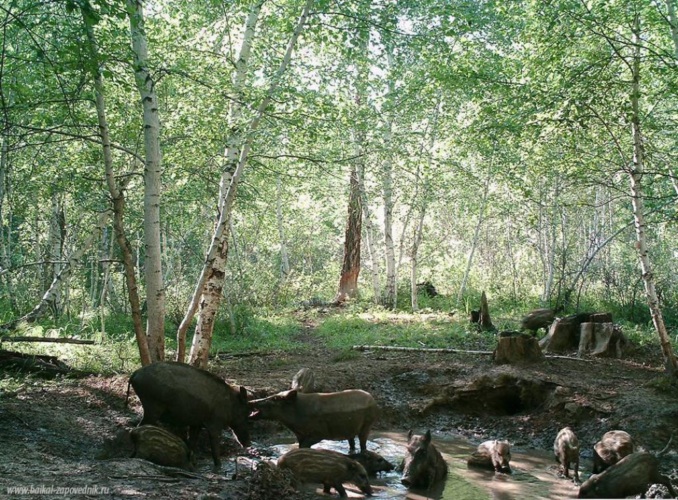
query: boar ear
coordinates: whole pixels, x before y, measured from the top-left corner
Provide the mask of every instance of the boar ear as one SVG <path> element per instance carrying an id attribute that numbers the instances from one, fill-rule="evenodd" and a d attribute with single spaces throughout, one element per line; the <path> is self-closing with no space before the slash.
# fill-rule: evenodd
<path id="1" fill-rule="evenodd" d="M 246 389 L 244 386 L 240 386 L 239 395 L 239 396 L 241 400 L 246 402 L 248 398 Z"/>
<path id="2" fill-rule="evenodd" d="M 428 429 L 424 437 L 424 441 L 425 443 L 429 443 L 431 440 L 431 433 Z"/>
<path id="3" fill-rule="evenodd" d="M 296 400 L 297 396 L 297 390 L 295 389 L 288 391 L 284 399 L 288 401 L 292 401 Z"/>
<path id="4" fill-rule="evenodd" d="M 411 428 L 408 432 L 407 438 L 408 436 L 408 441 L 411 440 L 413 433 L 412 429 Z"/>

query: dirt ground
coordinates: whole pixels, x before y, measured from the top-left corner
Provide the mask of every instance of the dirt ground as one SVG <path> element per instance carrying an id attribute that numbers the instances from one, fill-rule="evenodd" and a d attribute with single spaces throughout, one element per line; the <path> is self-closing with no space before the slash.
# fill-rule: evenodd
<path id="1" fill-rule="evenodd" d="M 312 337 L 312 330 L 306 330 L 299 335 L 310 347 L 310 352 L 224 357 L 213 362 L 210 369 L 230 382 L 245 386 L 254 398 L 287 389 L 293 376 L 302 366 L 314 370 L 318 389 L 325 392 L 357 387 L 371 392 L 383 410 L 374 429 L 384 431 L 431 430 L 477 442 L 492 438 L 508 438 L 514 447 L 550 450 L 557 430 L 569 424 L 576 430 L 582 445 L 582 456 L 590 459 L 592 446 L 604 432 L 615 429 L 628 430 L 640 446 L 650 451 L 662 450 L 674 432 L 678 418 L 678 390 L 665 381 L 658 350 L 631 348 L 622 360 L 549 358 L 543 363 L 521 367 L 492 365 L 491 356 L 447 353 L 379 351 L 356 352 L 351 356 L 330 350 Z M 102 441 L 113 436 L 119 427 L 135 425 L 142 412 L 137 397 L 131 397 L 128 410 L 124 404 L 129 374 L 52 381 L 30 378 L 17 392 L 0 394 L 0 498 L 27 498 L 9 488 L 22 487 L 42 498 L 96 497 L 103 492 L 114 498 L 217 498 L 226 499 L 309 498 L 309 493 L 297 494 L 289 485 L 289 477 L 278 476 L 273 468 L 263 467 L 255 471 L 255 464 L 271 455 L 267 447 L 294 436 L 275 423 L 253 422 L 253 448 L 241 450 L 228 432 L 224 432 L 223 467 L 219 474 L 213 473 L 208 444 L 200 447 L 197 472 L 189 477 L 138 459 L 96 460 Z M 678 441 L 674 441 L 668 453 L 662 458 L 663 471 L 676 479 Z M 238 455 L 237 475 L 232 456 Z"/>

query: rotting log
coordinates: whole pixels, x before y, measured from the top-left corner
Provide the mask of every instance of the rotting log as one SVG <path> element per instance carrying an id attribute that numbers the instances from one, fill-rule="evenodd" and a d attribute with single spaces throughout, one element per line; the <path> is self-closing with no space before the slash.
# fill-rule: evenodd
<path id="1" fill-rule="evenodd" d="M 464 350 L 448 348 L 421 348 L 398 346 L 363 345 L 352 345 L 352 350 L 362 351 L 377 350 L 395 351 L 418 352 L 447 353 L 478 354 L 479 355 L 492 355 L 493 351 Z"/>
<path id="2" fill-rule="evenodd" d="M 70 338 L 55 338 L 41 337 L 19 336 L 0 336 L 0 342 L 33 342 L 56 343 L 64 343 L 75 344 L 92 345 L 96 342 L 92 340 L 86 340 Z"/>
<path id="3" fill-rule="evenodd" d="M 37 355 L 14 352 L 12 351 L 0 350 L 0 367 L 5 368 L 14 368 L 31 372 L 47 378 L 52 378 L 58 375 L 81 376 L 88 375 L 89 373 L 74 370 L 55 356 L 43 355 Z"/>

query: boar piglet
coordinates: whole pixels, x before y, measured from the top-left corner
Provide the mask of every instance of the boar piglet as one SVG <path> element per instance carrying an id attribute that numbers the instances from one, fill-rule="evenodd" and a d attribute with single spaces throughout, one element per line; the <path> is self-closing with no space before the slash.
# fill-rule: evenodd
<path id="1" fill-rule="evenodd" d="M 254 400 L 249 403 L 252 410 L 252 417 L 278 421 L 287 427 L 296 435 L 300 448 L 308 448 L 324 439 L 335 440 L 348 440 L 351 452 L 355 450 L 355 435 L 359 438 L 361 451 L 366 451 L 367 438 L 371 427 L 378 415 L 378 408 L 374 399 L 369 393 L 361 390 L 348 390 L 331 393 L 301 393 L 295 390 L 289 390 L 261 399 Z"/>
<path id="2" fill-rule="evenodd" d="M 348 457 L 360 463 L 366 470 L 369 476 L 374 476 L 380 472 L 388 472 L 395 469 L 393 464 L 392 464 L 380 455 L 371 451 L 368 450 L 358 453 L 349 454 Z"/>
<path id="3" fill-rule="evenodd" d="M 651 484 L 661 484 L 667 487 L 672 498 L 676 498 L 676 493 L 673 488 L 671 482 L 658 472 L 659 462 L 655 456 L 649 453 L 640 452 L 630 454 L 626 456 L 600 474 L 594 474 L 581 485 L 578 496 L 580 498 L 623 498 L 634 495 L 645 493 Z"/>
<path id="4" fill-rule="evenodd" d="M 145 459 L 160 465 L 183 468 L 189 470 L 193 470 L 192 455 L 184 441 L 170 432 L 162 428 L 150 425 L 144 425 L 133 429 L 129 434 L 134 445 L 134 452 L 133 457 Z"/>
<path id="5" fill-rule="evenodd" d="M 448 471 L 448 467 L 440 452 L 436 449 L 435 445 L 431 442 L 431 434 L 429 429 L 424 436 L 413 434 L 411 429 L 408 434 L 407 454 L 404 459 L 402 466 L 403 471 L 401 479 L 401 483 L 407 487 L 414 487 L 423 488 L 428 487 L 441 480 L 445 477 Z"/>
<path id="6" fill-rule="evenodd" d="M 573 430 L 569 427 L 565 427 L 559 431 L 553 444 L 553 448 L 556 461 L 561 464 L 565 477 L 569 479 L 569 466 L 573 463 L 573 468 L 574 478 L 576 482 L 580 482 L 578 471 L 579 463 L 580 447 L 578 439 Z"/>
<path id="7" fill-rule="evenodd" d="M 600 441 L 597 442 L 594 447 L 592 473 L 595 474 L 602 472 L 610 466 L 616 463 L 626 456 L 634 452 L 634 443 L 632 438 L 627 432 L 620 430 L 614 430 L 604 434 Z"/>
<path id="8" fill-rule="evenodd" d="M 278 460 L 278 467 L 291 470 L 296 479 L 303 483 L 323 483 L 325 493 L 330 493 L 332 487 L 339 493 L 340 497 L 348 497 L 343 482 L 352 482 L 366 495 L 371 496 L 372 490 L 368 480 L 367 473 L 362 465 L 342 454 L 331 450 L 300 448 L 288 452 Z"/>
<path id="9" fill-rule="evenodd" d="M 134 372 L 130 378 L 129 384 L 133 387 L 143 406 L 144 416 L 141 425 L 153 424 L 161 420 L 177 425 L 189 427 L 189 446 L 193 452 L 197 445 L 197 437 L 202 427 L 206 428 L 209 435 L 213 460 L 216 468 L 220 467 L 220 444 L 221 432 L 226 426 L 231 428 L 242 446 L 249 446 L 250 442 L 248 419 L 247 393 L 244 387 L 237 389 L 211 373 L 186 364 L 166 362 L 158 362 L 141 368 Z"/>
<path id="10" fill-rule="evenodd" d="M 498 472 L 511 474 L 512 472 L 510 465 L 511 456 L 510 445 L 507 441 L 489 440 L 480 444 L 477 449 L 468 460 L 468 465 L 471 466 L 492 469 Z"/>

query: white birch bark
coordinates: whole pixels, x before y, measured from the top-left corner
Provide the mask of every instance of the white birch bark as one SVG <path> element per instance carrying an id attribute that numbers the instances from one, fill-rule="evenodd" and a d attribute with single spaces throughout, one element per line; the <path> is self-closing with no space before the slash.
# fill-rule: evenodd
<path id="1" fill-rule="evenodd" d="M 227 187 L 222 183 L 222 195 L 220 199 L 220 213 L 195 293 L 199 295 L 200 314 L 193 339 L 189 360 L 192 365 L 206 366 L 212 339 L 214 321 L 220 303 L 224 280 L 228 246 L 228 233 L 224 230 L 229 226 L 232 207 L 235 200 L 237 188 L 250 151 L 254 133 L 257 129 L 265 111 L 280 83 L 281 78 L 289 65 L 295 45 L 306 23 L 310 8 L 315 0 L 306 0 L 279 67 L 273 76 L 265 97 L 261 101 L 246 129 L 246 135 L 242 144 L 236 164 Z M 190 315 L 187 314 L 182 325 Z"/>
<path id="2" fill-rule="evenodd" d="M 7 298 L 12 305 L 13 311 L 18 311 L 18 305 L 16 301 L 16 296 L 11 278 L 4 271 L 9 268 L 10 263 L 9 256 L 11 253 L 10 243 L 11 239 L 11 217 L 7 217 L 8 221 L 5 221 L 4 203 L 6 195 L 6 187 L 8 182 L 9 154 L 9 148 L 7 136 L 7 132 L 3 131 L 2 138 L 2 142 L 0 146 L 0 272 L 0 278 L 4 281 L 3 285 L 7 293 Z"/>
<path id="3" fill-rule="evenodd" d="M 646 223 L 644 213 L 644 191 L 642 183 L 644 171 L 644 149 L 640 118 L 640 66 L 642 42 L 640 35 L 639 18 L 636 14 L 633 36 L 634 48 L 633 60 L 631 65 L 632 71 L 631 112 L 631 122 L 633 146 L 633 163 L 629 173 L 631 188 L 631 197 L 636 233 L 637 247 L 646 295 L 653 323 L 658 334 L 667 372 L 673 376 L 678 376 L 678 364 L 663 317 L 656 291 L 646 234 Z"/>
<path id="4" fill-rule="evenodd" d="M 386 278 L 384 298 L 384 305 L 389 308 L 395 308 L 397 303 L 397 283 L 395 254 L 393 234 L 393 165 L 391 157 L 388 155 L 383 164 L 383 176 L 382 180 L 383 186 L 384 218 L 384 237 L 386 264 Z M 392 137 L 392 119 L 388 116 L 384 137 L 385 149 L 388 151 L 391 145 Z"/>
<path id="5" fill-rule="evenodd" d="M 418 311 L 418 291 L 417 287 L 418 277 L 418 252 L 423 236 L 423 230 L 426 213 L 428 207 L 429 189 L 429 181 L 426 173 L 431 170 L 434 148 L 436 143 L 438 122 L 442 103 L 441 94 L 438 93 L 434 116 L 431 125 L 430 136 L 430 140 L 426 154 L 426 171 L 422 172 L 417 161 L 417 172 L 416 170 L 413 205 L 419 205 L 419 214 L 417 223 L 414 228 L 413 241 L 410 254 L 411 264 L 410 274 L 411 288 L 410 292 L 412 309 L 414 311 Z M 398 264 L 402 256 L 402 251 L 407 222 L 407 219 L 401 240 L 401 249 Z M 425 143 L 422 141 L 420 157 L 424 154 Z M 409 212 L 407 218 L 409 220 Z"/>
<path id="6" fill-rule="evenodd" d="M 243 135 L 246 131 L 242 129 L 242 89 L 246 80 L 248 64 L 257 24 L 263 1 L 259 1 L 253 5 L 246 19 L 242 43 L 237 57 L 233 83 L 236 98 L 231 100 L 229 109 L 228 122 L 231 127 L 231 133 L 227 139 L 224 153 L 225 165 L 222 171 L 218 204 L 218 214 L 215 229 L 203 268 L 187 310 L 177 331 L 177 361 L 183 362 L 185 358 L 186 340 L 186 332 L 203 299 L 208 295 L 218 302 L 223 286 L 218 280 L 210 277 L 214 269 L 225 269 L 228 246 L 228 234 L 222 227 L 223 223 L 230 224 L 230 214 L 225 213 L 224 208 L 237 164 L 243 139 Z M 203 321 L 196 326 L 196 331 L 204 329 L 207 321 L 215 319 L 217 310 L 213 306 L 200 311 Z M 209 348 L 211 337 L 201 342 Z M 208 285 L 210 278 L 214 283 Z M 199 354 L 206 358 L 207 354 Z"/>
<path id="7" fill-rule="evenodd" d="M 466 291 L 468 280 L 473 263 L 474 256 L 479 242 L 480 230 L 485 220 L 485 215 L 489 190 L 490 178 L 489 172 L 484 185 L 480 209 L 474 232 L 470 251 L 467 259 L 467 263 L 457 299 L 457 305 L 460 304 Z"/>
<path id="8" fill-rule="evenodd" d="M 276 181 L 276 213 L 278 230 L 280 241 L 281 274 L 281 277 L 283 281 L 289 276 L 290 268 L 285 235 L 282 208 L 282 183 L 280 175 L 278 175 Z"/>
<path id="9" fill-rule="evenodd" d="M 142 0 L 126 0 L 127 10 L 130 22 L 133 56 L 133 66 L 137 88 L 140 95 L 143 112 L 143 123 L 145 154 L 144 181 L 144 248 L 145 252 L 144 271 L 146 289 L 147 317 L 146 335 L 152 363 L 164 360 L 164 338 L 165 292 L 163 281 L 160 227 L 161 183 L 162 167 L 161 160 L 159 106 L 153 78 L 148 67 L 148 51 Z"/>
<path id="10" fill-rule="evenodd" d="M 372 285 L 374 298 L 373 299 L 375 304 L 379 304 L 381 296 L 380 267 L 380 262 L 378 254 L 375 224 L 373 223 L 366 192 L 364 180 L 364 164 L 363 168 L 359 169 L 359 188 L 361 193 L 363 214 L 363 219 L 365 230 L 368 253 L 370 257 Z M 357 151 L 356 157 L 362 149 L 362 144 L 356 139 L 354 139 Z"/>

